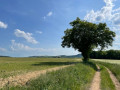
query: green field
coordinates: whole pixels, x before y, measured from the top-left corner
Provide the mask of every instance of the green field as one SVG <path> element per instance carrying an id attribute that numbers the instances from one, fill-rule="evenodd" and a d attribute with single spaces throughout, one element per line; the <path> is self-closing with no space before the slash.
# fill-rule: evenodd
<path id="1" fill-rule="evenodd" d="M 7 89 L 14 90 L 25 90 L 23 89 L 30 90 L 47 90 L 45 89 L 54 90 L 52 89 L 57 90 L 55 89 L 62 90 L 60 89 L 64 90 L 69 89 L 75 90 L 82 89 L 87 89 L 89 88 L 93 77 L 95 72 L 96 68 L 95 64 L 91 63 L 86 63 L 86 64 L 81 62 L 81 59 L 75 58 L 0 58 L 0 69 L 1 73 L 0 74 L 0 78 L 6 78 L 10 76 L 20 75 L 21 74 L 34 71 L 37 71 L 50 68 L 55 67 L 66 65 L 74 64 L 74 66 L 71 66 L 64 69 L 61 69 L 57 71 L 49 72 L 46 74 L 41 76 L 34 80 L 30 80 L 25 86 L 19 87 L 20 86 L 15 87 L 8 84 L 7 84 L 1 89 L 5 90 Z"/>
<path id="2" fill-rule="evenodd" d="M 20 86 L 13 87 L 9 87 L 10 90 L 88 90 L 90 86 L 91 82 L 95 72 L 94 68 L 96 68 L 95 64 L 90 63 L 86 64 L 82 63 L 77 63 L 79 64 L 75 64 L 75 66 L 67 67 L 67 68 L 56 71 L 50 72 L 45 75 L 41 75 L 41 76 L 34 80 L 31 80 L 26 86 L 18 87 Z M 7 89 L 7 87 L 4 87 L 4 89 Z"/>
<path id="3" fill-rule="evenodd" d="M 79 62 L 78 59 L 71 59 L 63 58 L 65 59 L 61 58 L 0 58 L 0 78 L 5 78 L 9 76 L 13 76 L 18 74 L 34 71 L 41 70 L 54 67 L 59 66 L 60 66 L 73 63 L 75 62 Z"/>
<path id="4" fill-rule="evenodd" d="M 97 64 L 100 66 L 101 72 L 101 85 L 100 83 L 101 90 L 115 90 L 115 86 L 112 81 L 109 74 L 106 69 L 103 65 Z"/>
<path id="5" fill-rule="evenodd" d="M 117 60 L 115 60 L 119 62 L 117 63 L 117 62 L 112 64 L 111 62 L 100 62 L 103 60 L 99 61 L 98 61 L 94 63 L 100 64 L 110 69 L 110 70 L 116 77 L 119 81 L 120 83 L 120 70 L 119 67 L 120 69 L 120 64 L 118 64 L 120 62 Z M 112 61 L 112 60 L 111 59 L 111 61 Z"/>
<path id="6" fill-rule="evenodd" d="M 115 64 L 120 64 L 120 60 L 116 60 L 110 59 L 112 60 L 108 59 L 91 59 L 93 60 L 103 62 Z"/>
<path id="7" fill-rule="evenodd" d="M 19 84 L 17 84 L 18 86 L 11 84 L 7 83 L 3 86 L 5 87 L 0 88 L 2 90 L 87 90 L 89 89 L 96 71 L 97 70 L 96 65 L 97 64 L 100 68 L 100 75 L 101 81 L 100 86 L 101 90 L 115 90 L 115 87 L 110 77 L 110 76 L 105 67 L 109 68 L 119 81 L 120 81 L 120 69 L 117 68 L 120 68 L 120 61 L 118 60 L 105 60 L 101 59 L 97 60 L 90 60 L 90 62 L 83 63 L 81 59 L 79 58 L 6 58 L 2 57 L 1 59 L 0 57 L 0 80 L 2 77 L 3 81 L 5 79 L 9 80 L 8 79 L 7 77 L 20 75 L 22 74 L 24 75 L 30 72 L 38 71 L 47 69 L 60 66 L 71 65 L 72 63 L 72 66 L 67 67 L 63 69 L 60 69 L 56 71 L 48 72 L 45 74 L 39 76 L 35 79 L 31 79 L 24 84 L 23 86 L 19 86 Z M 112 63 L 114 64 L 111 64 Z"/>

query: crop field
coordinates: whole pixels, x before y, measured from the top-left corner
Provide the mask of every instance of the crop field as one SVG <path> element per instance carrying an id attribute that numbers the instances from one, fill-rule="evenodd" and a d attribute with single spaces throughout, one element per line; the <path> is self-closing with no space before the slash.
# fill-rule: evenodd
<path id="1" fill-rule="evenodd" d="M 18 86 L 14 87 L 10 87 L 11 90 L 88 90 L 89 87 L 95 72 L 94 68 L 93 70 L 94 65 L 91 66 L 90 64 L 85 64 L 79 63 L 74 66 L 69 67 L 64 69 L 53 72 L 48 73 L 45 75 L 43 75 L 34 80 L 31 80 L 27 85 L 27 86 L 20 87 Z"/>
<path id="2" fill-rule="evenodd" d="M 115 64 L 120 64 L 120 60 L 116 60 L 110 59 L 112 60 L 108 59 L 91 59 L 93 60 L 103 62 Z"/>
<path id="3" fill-rule="evenodd" d="M 11 76 L 17 75 L 18 74 L 25 73 L 33 71 L 41 70 L 54 67 L 59 66 L 61 66 L 73 63 L 75 62 L 79 62 L 78 59 L 71 59 L 63 58 L 65 59 L 57 58 L 8 58 L 4 57 L 6 58 L 0 58 L 0 78 L 5 78 Z"/>
<path id="4" fill-rule="evenodd" d="M 4 57 L 0 58 L 0 90 L 69 90 L 94 90 L 95 87 L 95 90 L 120 90 L 120 68 L 120 64 L 118 64 L 119 60 L 90 60 L 90 62 L 86 62 L 84 63 L 83 64 L 82 59 L 78 58 L 11 58 Z M 111 75 L 108 70 L 109 70 L 114 74 L 111 74 L 115 77 L 113 80 L 111 77 Z M 117 81 L 117 84 L 113 81 L 116 77 Z M 116 85 L 119 85 L 117 87 L 119 88 L 116 88 Z M 112 64 L 110 63 L 115 62 Z"/>

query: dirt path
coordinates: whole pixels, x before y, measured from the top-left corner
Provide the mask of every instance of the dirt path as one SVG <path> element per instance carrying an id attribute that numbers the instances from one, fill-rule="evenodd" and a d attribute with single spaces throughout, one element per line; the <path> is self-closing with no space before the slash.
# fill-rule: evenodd
<path id="1" fill-rule="evenodd" d="M 117 79 L 108 68 L 106 68 L 109 73 L 112 80 L 115 86 L 116 90 L 120 90 L 120 84 L 118 80 Z"/>
<path id="2" fill-rule="evenodd" d="M 66 67 L 72 66 L 74 65 L 65 65 L 67 66 L 62 66 L 51 68 L 44 70 L 37 71 L 31 72 L 24 74 L 16 76 L 5 78 L 6 79 L 1 78 L 0 81 L 0 88 L 2 88 L 4 86 L 9 84 L 10 85 L 15 85 L 13 86 L 20 85 L 24 85 L 30 80 L 36 78 L 42 74 L 46 74 L 46 72 L 49 72 L 58 70 Z"/>
<path id="3" fill-rule="evenodd" d="M 100 75 L 100 69 L 98 65 L 97 67 L 98 69 L 95 74 L 91 85 L 89 90 L 100 90 L 100 80 L 101 82 Z"/>

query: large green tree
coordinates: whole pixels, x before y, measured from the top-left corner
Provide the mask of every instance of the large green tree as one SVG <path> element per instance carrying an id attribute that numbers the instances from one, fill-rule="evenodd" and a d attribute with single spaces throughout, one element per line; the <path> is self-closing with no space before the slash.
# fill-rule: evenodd
<path id="1" fill-rule="evenodd" d="M 64 31 L 65 35 L 62 37 L 62 41 L 63 40 L 61 45 L 63 46 L 61 47 L 69 47 L 67 48 L 71 47 L 75 49 L 76 50 L 77 50 L 82 53 L 83 59 L 83 61 L 88 61 L 89 59 L 89 55 L 91 51 L 95 48 L 99 46 L 100 48 L 101 46 L 101 50 L 104 49 L 104 48 L 110 46 L 108 45 L 112 46 L 112 43 L 114 39 L 115 35 L 116 34 L 112 31 L 109 31 L 111 30 L 107 27 L 106 23 L 101 23 L 97 24 L 85 21 L 86 20 L 80 20 L 77 16 L 77 19 L 71 22 L 70 21 L 70 25 L 73 27 L 70 29 L 68 29 Z"/>

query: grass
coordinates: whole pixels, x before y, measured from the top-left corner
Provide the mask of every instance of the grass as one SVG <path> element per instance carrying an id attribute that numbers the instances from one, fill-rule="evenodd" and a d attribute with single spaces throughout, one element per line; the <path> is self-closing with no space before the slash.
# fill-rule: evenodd
<path id="1" fill-rule="evenodd" d="M 105 67 L 99 64 L 101 71 L 101 85 L 100 83 L 101 90 L 115 90 L 115 85 L 113 83 L 107 70 Z"/>
<path id="2" fill-rule="evenodd" d="M 105 66 L 105 67 L 109 68 L 109 69 L 116 77 L 119 81 L 120 83 L 120 65 L 118 64 L 113 64 L 106 62 L 107 63 L 103 62 L 97 61 L 95 62 L 98 63 Z"/>
<path id="3" fill-rule="evenodd" d="M 120 64 L 120 60 L 116 60 L 110 59 L 112 60 L 108 59 L 91 59 L 93 60 L 102 62 L 114 64 Z"/>
<path id="4" fill-rule="evenodd" d="M 60 66 L 73 63 L 76 62 L 80 62 L 76 60 L 78 59 L 59 58 L 11 58 L 3 57 L 1 58 L 0 59 L 0 78 L 5 78 L 11 76 L 12 76 L 23 73 L 34 71 L 41 70 L 54 67 L 59 66 Z"/>
<path id="5" fill-rule="evenodd" d="M 77 64 L 75 66 L 67 67 L 67 68 L 52 72 L 50 72 L 45 75 L 43 75 L 36 79 L 35 80 L 31 80 L 26 86 L 18 87 L 19 86 L 15 87 L 11 87 L 10 90 L 84 90 L 88 89 L 93 78 L 95 71 L 93 68 L 96 68 L 95 64 L 89 63 L 83 64 L 85 63 L 81 63 Z"/>
<path id="6" fill-rule="evenodd" d="M 87 63 L 82 63 L 79 58 L 79 60 L 74 58 L 0 58 L 0 78 L 4 78 L 14 75 L 12 76 L 19 74 L 34 71 L 41 70 L 45 69 L 59 66 L 73 64 L 74 62 L 75 66 L 68 67 L 57 71 L 52 72 L 48 72 L 46 75 L 42 75 L 36 79 L 34 80 L 29 81 L 25 86 L 18 86 L 14 87 L 8 86 L 6 85 L 2 90 L 40 90 L 87 90 L 90 86 L 92 80 L 95 73 L 95 69 L 96 71 L 97 69 L 95 64 L 91 62 Z M 115 75 L 118 79 L 120 82 L 120 65 L 118 64 L 113 64 L 102 62 L 98 62 L 94 61 L 95 63 L 100 64 L 101 72 L 101 89 L 104 90 L 115 90 L 115 88 L 111 79 L 110 78 L 109 74 L 106 69 L 101 65 L 103 65 L 110 69 Z"/>

